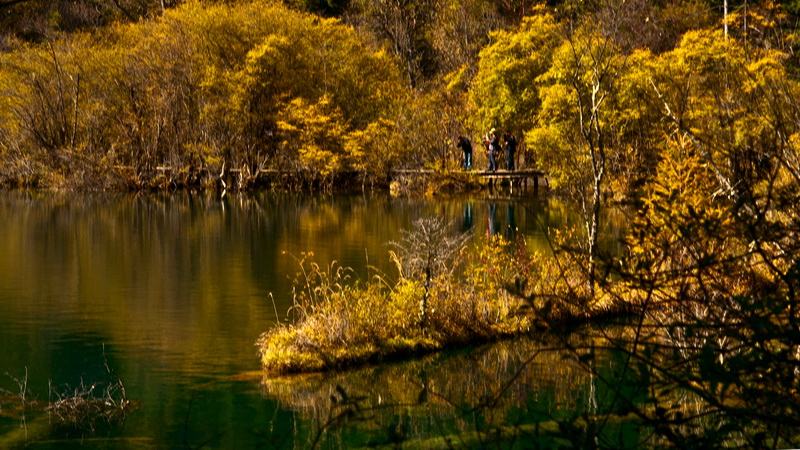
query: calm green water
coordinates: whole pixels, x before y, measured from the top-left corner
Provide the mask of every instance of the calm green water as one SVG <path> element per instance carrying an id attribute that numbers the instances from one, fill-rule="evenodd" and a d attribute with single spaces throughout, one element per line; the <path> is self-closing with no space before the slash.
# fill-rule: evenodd
<path id="1" fill-rule="evenodd" d="M 470 198 L 442 201 L 399 200 L 380 195 L 337 196 L 270 194 L 220 196 L 201 194 L 145 195 L 0 192 L 0 438 L 38 448 L 63 448 L 67 446 L 146 448 L 206 447 L 215 448 L 305 448 L 318 441 L 331 448 L 370 444 L 392 435 L 420 439 L 468 431 L 470 423 L 491 423 L 488 417 L 466 417 L 455 407 L 489 394 L 543 344 L 493 346 L 349 373 L 310 378 L 299 388 L 240 375 L 260 369 L 254 341 L 276 321 L 275 309 L 282 317 L 290 303 L 291 280 L 299 268 L 294 259 L 311 250 L 317 262 L 352 266 L 365 277 L 368 264 L 391 273 L 385 242 L 400 239 L 400 229 L 409 229 L 416 218 L 434 215 L 450 219 L 454 232 L 470 230 L 477 238 L 493 233 L 524 234 L 531 249 L 547 249 L 542 229 L 563 227 L 572 221 L 568 208 L 554 200 L 511 201 Z M 592 381 L 561 362 L 561 353 L 544 351 L 541 361 L 530 362 L 501 404 L 505 421 L 601 408 Z M 33 407 L 20 412 L 18 397 L 23 390 L 27 401 L 53 399 L 49 391 L 67 392 L 80 385 L 109 380 L 103 357 L 119 375 L 135 405 L 123 418 L 78 426 L 64 425 Z M 346 392 L 357 392 L 378 412 L 335 432 L 321 426 L 335 413 L 329 397 L 340 392 L 337 386 Z M 412 408 L 424 389 L 430 400 Z M 613 354 L 600 359 L 613 371 Z"/>

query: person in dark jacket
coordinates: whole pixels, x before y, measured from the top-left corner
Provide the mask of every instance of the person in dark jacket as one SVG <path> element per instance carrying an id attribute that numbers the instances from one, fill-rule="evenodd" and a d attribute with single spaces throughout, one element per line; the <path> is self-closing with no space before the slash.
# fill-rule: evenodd
<path id="1" fill-rule="evenodd" d="M 507 130 L 504 134 L 506 165 L 507 170 L 514 171 L 514 160 L 517 144 L 515 137 Z"/>
<path id="2" fill-rule="evenodd" d="M 471 170 L 472 162 L 472 146 L 469 139 L 459 135 L 457 147 L 463 151 L 463 165 L 465 170 Z"/>

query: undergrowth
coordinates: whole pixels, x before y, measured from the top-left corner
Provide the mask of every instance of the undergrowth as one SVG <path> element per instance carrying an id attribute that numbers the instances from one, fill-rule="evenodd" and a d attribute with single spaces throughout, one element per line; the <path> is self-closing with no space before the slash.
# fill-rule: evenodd
<path id="1" fill-rule="evenodd" d="M 560 256 L 528 252 L 523 238 L 509 242 L 499 235 L 469 248 L 465 236 L 447 235 L 447 224 L 437 219 L 424 219 L 415 223 L 415 231 L 406 232 L 389 254 L 399 270 L 396 282 L 386 275 L 376 274 L 366 282 L 358 279 L 351 269 L 333 263 L 324 267 L 313 261 L 313 254 L 303 254 L 297 261 L 301 270 L 295 284 L 289 323 L 280 324 L 261 335 L 257 342 L 263 366 L 268 371 L 280 373 L 321 371 L 516 336 L 564 322 L 586 319 L 620 310 L 620 305 L 604 299 L 586 301 L 586 276 L 578 271 L 566 277 L 560 267 Z"/>

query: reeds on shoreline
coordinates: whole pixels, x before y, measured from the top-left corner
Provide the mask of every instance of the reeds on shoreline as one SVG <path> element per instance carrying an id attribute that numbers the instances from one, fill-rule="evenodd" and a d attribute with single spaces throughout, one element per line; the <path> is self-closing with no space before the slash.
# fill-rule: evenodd
<path id="1" fill-rule="evenodd" d="M 550 256 L 528 253 L 523 239 L 511 243 L 500 236 L 492 237 L 484 244 L 468 249 L 464 238 L 444 236 L 445 224 L 439 220 L 416 223 L 415 231 L 407 232 L 391 254 L 398 267 L 399 277 L 395 283 L 384 275 L 376 275 L 367 282 L 353 279 L 351 270 L 333 264 L 324 267 L 310 260 L 308 254 L 297 260 L 301 269 L 294 291 L 293 322 L 279 325 L 261 335 L 256 343 L 264 370 L 275 373 L 313 372 L 349 367 L 371 362 L 395 359 L 444 349 L 477 344 L 525 334 L 550 327 L 554 323 L 574 322 L 626 311 L 625 305 L 601 299 L 590 303 L 583 299 L 581 274 L 552 276 L 559 268 Z M 533 288 L 553 295 L 532 295 Z"/>

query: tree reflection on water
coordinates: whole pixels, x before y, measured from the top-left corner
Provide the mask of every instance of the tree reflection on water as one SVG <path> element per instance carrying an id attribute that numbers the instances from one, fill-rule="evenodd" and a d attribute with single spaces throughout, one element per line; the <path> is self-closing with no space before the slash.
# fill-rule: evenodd
<path id="1" fill-rule="evenodd" d="M 295 411 L 309 426 L 306 437 L 310 446 L 326 442 L 335 445 L 352 446 L 402 444 L 423 448 L 494 446 L 576 444 L 586 439 L 602 446 L 623 447 L 637 443 L 637 431 L 632 422 L 615 420 L 599 424 L 600 414 L 613 411 L 625 416 L 622 406 L 630 403 L 632 394 L 619 375 L 620 354 L 594 346 L 598 339 L 591 330 L 566 335 L 537 339 L 531 338 L 503 341 L 469 350 L 445 352 L 416 360 L 363 368 L 351 371 L 264 379 L 262 385 L 264 395 L 278 401 L 285 408 Z M 597 374 L 606 380 L 615 380 L 614 385 L 599 384 Z M 620 402 L 619 395 L 627 396 Z"/>

